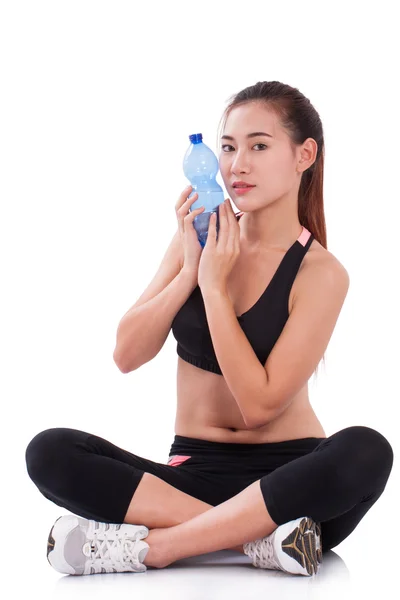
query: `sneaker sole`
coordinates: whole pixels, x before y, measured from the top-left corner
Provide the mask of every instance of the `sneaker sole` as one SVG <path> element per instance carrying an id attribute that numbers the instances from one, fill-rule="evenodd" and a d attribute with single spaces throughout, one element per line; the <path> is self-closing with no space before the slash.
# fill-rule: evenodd
<path id="1" fill-rule="evenodd" d="M 322 562 L 321 531 L 320 524 L 308 517 L 304 517 L 290 533 L 286 538 L 278 542 L 279 554 L 279 558 L 283 569 L 289 573 L 307 575 L 311 576 L 317 573 L 319 566 Z M 293 562 L 286 559 L 286 556 L 295 561 L 298 564 L 293 566 Z"/>

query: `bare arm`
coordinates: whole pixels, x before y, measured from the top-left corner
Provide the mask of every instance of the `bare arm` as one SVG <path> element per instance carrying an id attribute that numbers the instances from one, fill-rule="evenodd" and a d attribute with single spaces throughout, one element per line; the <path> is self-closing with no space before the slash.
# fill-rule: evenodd
<path id="1" fill-rule="evenodd" d="M 117 341 L 113 357 L 119 369 L 124 373 L 128 373 L 138 368 L 155 357 L 161 349 L 165 342 L 171 329 L 173 319 L 181 307 L 196 287 L 197 283 L 193 281 L 193 275 L 186 272 L 182 269 L 159 294 L 142 304 L 131 308 L 122 318 L 117 329 Z"/>

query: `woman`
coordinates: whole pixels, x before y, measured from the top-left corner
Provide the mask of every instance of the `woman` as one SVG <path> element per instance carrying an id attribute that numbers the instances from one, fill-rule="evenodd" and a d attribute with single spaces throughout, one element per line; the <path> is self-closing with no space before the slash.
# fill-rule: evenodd
<path id="1" fill-rule="evenodd" d="M 317 573 L 324 553 L 344 541 L 383 492 L 391 471 L 394 455 L 390 444 L 381 433 L 364 425 L 348 427 L 328 437 L 309 403 L 308 381 L 324 354 L 348 291 L 350 277 L 340 262 L 327 250 L 323 202 L 324 136 L 319 116 L 308 100 L 296 89 L 278 82 L 259 82 L 236 95 L 226 109 L 220 155 L 220 170 L 226 187 L 241 212 L 235 216 L 229 201 L 219 207 L 219 232 L 211 218 L 206 246 L 201 250 L 192 221 L 203 209 L 189 210 L 197 195 L 189 199 L 190 189 L 184 190 L 176 205 L 178 229 L 151 284 L 119 323 L 114 360 L 124 374 L 152 359 L 161 349 L 171 329 L 178 342 L 178 397 L 175 436 L 166 466 L 130 453 L 97 436 L 67 427 L 44 430 L 32 439 L 26 450 L 27 472 L 44 497 L 76 514 L 58 518 L 48 537 L 48 561 L 60 572 L 75 574 L 146 570 L 147 566 L 160 568 L 186 557 L 229 548 L 250 556 L 255 566 L 309 576 Z"/>

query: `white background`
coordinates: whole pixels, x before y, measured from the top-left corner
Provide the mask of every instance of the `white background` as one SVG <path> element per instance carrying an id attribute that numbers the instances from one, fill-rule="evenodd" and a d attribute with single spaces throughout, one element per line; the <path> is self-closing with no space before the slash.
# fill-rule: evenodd
<path id="1" fill-rule="evenodd" d="M 176 229 L 175 202 L 188 182 L 181 167 L 191 133 L 202 132 L 204 141 L 216 153 L 217 128 L 229 96 L 258 81 L 278 80 L 300 89 L 322 117 L 326 150 L 324 200 L 329 250 L 342 262 L 350 276 L 350 288 L 317 379 L 310 379 L 310 400 L 328 436 L 350 425 L 365 425 L 379 430 L 392 444 L 396 461 L 385 492 L 348 539 L 335 549 L 352 574 L 367 572 L 379 544 L 394 545 L 399 479 L 396 462 L 399 449 L 398 421 L 399 317 L 398 283 L 399 269 L 399 197 L 398 40 L 393 3 L 337 2 L 203 2 L 53 1 L 10 1 L 0 3 L 0 93 L 1 293 L 2 511 L 10 528 L 7 546 L 18 547 L 18 557 L 6 557 L 6 563 L 18 565 L 18 579 L 27 568 L 41 598 L 51 596 L 53 583 L 62 575 L 50 568 L 45 557 L 46 536 L 57 516 L 69 513 L 42 496 L 26 473 L 25 448 L 36 433 L 51 427 L 69 427 L 96 434 L 133 453 L 165 464 L 173 440 L 176 402 L 176 341 L 171 332 L 158 356 L 135 372 L 123 376 L 113 361 L 117 326 L 122 315 L 134 304 L 152 278 Z M 357 584 L 372 592 L 371 583 L 361 577 Z M 227 194 L 219 173 L 217 179 Z"/>

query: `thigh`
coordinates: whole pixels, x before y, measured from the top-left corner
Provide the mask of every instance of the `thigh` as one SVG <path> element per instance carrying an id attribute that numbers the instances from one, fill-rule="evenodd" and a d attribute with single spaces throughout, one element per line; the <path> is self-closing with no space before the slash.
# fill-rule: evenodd
<path id="1" fill-rule="evenodd" d="M 217 504 L 213 491 L 212 476 L 205 478 L 198 476 L 195 468 L 185 468 L 185 462 L 189 462 L 191 457 L 178 456 L 172 457 L 169 465 L 154 461 L 124 449 L 101 437 L 84 431 L 68 428 L 51 428 L 38 433 L 30 442 L 26 450 L 26 463 L 29 476 L 45 497 L 62 506 L 87 518 L 95 518 L 95 515 L 108 515 L 107 520 L 115 520 L 115 515 L 125 514 L 127 507 L 145 472 L 152 474 L 179 490 L 212 505 Z"/>
<path id="2" fill-rule="evenodd" d="M 203 476 L 192 456 L 187 454 L 176 454 L 167 457 L 167 464 L 151 460 L 121 448 L 106 440 L 96 435 L 90 435 L 86 443 L 95 450 L 96 456 L 106 456 L 111 459 L 125 465 L 129 468 L 134 468 L 136 473 L 149 473 L 158 477 L 177 489 L 198 499 L 213 505 L 217 504 L 214 489 L 218 484 L 218 479 L 217 474 L 209 473 L 207 477 Z"/>
<path id="3" fill-rule="evenodd" d="M 104 467 L 108 465 L 117 467 L 116 462 L 145 472 L 170 472 L 174 470 L 161 463 L 156 462 L 124 449 L 101 437 L 85 431 L 69 428 L 52 428 L 40 432 L 29 443 L 26 450 L 26 461 L 29 473 L 39 473 L 59 466 L 68 467 L 71 460 L 79 459 L 85 464 L 90 461 L 94 464 L 98 463 Z"/>

